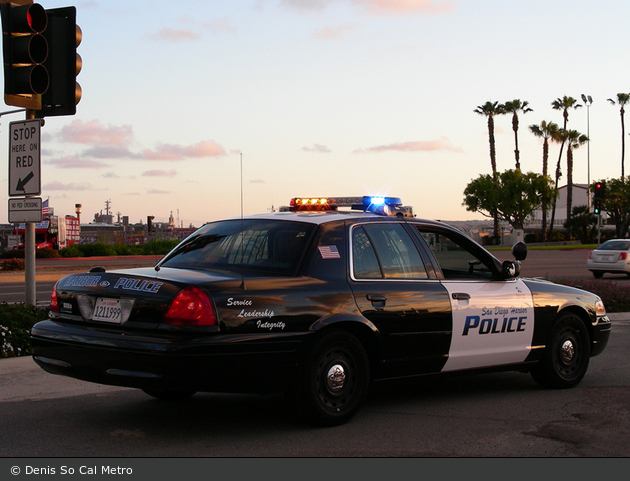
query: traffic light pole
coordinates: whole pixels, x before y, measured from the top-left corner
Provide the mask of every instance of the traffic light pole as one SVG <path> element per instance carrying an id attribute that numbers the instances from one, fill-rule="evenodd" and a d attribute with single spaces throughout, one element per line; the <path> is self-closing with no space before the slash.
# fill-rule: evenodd
<path id="1" fill-rule="evenodd" d="M 36 234 L 35 223 L 31 222 L 26 222 L 25 225 L 25 304 L 36 306 Z M 35 118 L 35 113 L 31 110 L 26 110 L 26 120 L 30 120 Z M 33 197 L 31 196 L 27 196 L 26 198 Z"/>

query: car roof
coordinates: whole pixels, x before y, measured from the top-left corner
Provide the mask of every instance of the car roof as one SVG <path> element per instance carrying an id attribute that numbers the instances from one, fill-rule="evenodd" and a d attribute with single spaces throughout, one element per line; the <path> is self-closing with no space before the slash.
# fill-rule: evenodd
<path id="1" fill-rule="evenodd" d="M 304 211 L 300 212 L 274 212 L 244 216 L 243 219 L 283 220 L 316 224 L 323 224 L 328 222 L 344 220 L 373 222 L 376 221 L 383 221 L 387 222 L 404 220 L 405 222 L 424 223 L 447 227 L 452 230 L 454 228 L 439 221 L 413 217 L 407 217 L 387 216 L 355 211 L 313 211 L 309 212 Z M 240 217 L 233 217 L 225 220 L 240 220 Z"/>

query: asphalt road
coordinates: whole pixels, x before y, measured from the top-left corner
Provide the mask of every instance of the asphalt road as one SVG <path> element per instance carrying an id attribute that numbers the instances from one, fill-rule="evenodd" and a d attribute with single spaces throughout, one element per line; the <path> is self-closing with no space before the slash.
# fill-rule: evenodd
<path id="1" fill-rule="evenodd" d="M 29 357 L 0 359 L 0 458 L 96 457 L 115 462 L 117 458 L 244 457 L 467 457 L 483 458 L 508 457 L 629 457 L 630 450 L 630 321 L 614 320 L 610 342 L 603 354 L 592 359 L 588 373 L 580 385 L 570 390 L 543 390 L 526 373 L 505 373 L 464 376 L 425 377 L 411 382 L 389 383 L 375 386 L 359 414 L 345 426 L 315 429 L 294 418 L 283 398 L 238 395 L 198 394 L 183 403 L 172 403 L 155 400 L 137 390 L 91 384 L 45 373 Z"/>

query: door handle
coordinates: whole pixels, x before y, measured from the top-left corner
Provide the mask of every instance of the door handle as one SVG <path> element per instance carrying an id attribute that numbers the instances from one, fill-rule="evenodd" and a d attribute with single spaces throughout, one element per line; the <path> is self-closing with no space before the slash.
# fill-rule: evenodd
<path id="1" fill-rule="evenodd" d="M 470 294 L 466 293 L 452 293 L 452 298 L 455 300 L 468 300 L 471 298 Z"/>
<path id="2" fill-rule="evenodd" d="M 377 308 L 384 308 L 387 300 L 387 296 L 383 294 L 367 294 L 366 297 L 372 304 L 373 306 Z"/>

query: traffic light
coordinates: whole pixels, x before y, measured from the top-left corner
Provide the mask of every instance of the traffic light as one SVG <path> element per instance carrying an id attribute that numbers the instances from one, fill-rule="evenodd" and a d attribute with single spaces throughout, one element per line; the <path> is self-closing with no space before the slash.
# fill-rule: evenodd
<path id="1" fill-rule="evenodd" d="M 82 59 L 76 50 L 82 39 L 82 33 L 80 28 L 76 23 L 76 7 L 65 7 L 46 10 L 48 21 L 48 26 L 43 34 L 49 46 L 49 54 L 44 64 L 50 76 L 50 85 L 48 89 L 42 96 L 42 104 L 41 109 L 35 112 L 35 118 L 41 118 L 51 116 L 74 115 L 82 94 L 80 85 L 75 80 L 82 67 Z"/>
<path id="2" fill-rule="evenodd" d="M 4 78 L 5 104 L 22 107 L 29 109 L 39 109 L 41 105 L 41 95 L 47 91 L 49 86 L 49 75 L 44 63 L 48 56 L 49 51 L 48 44 L 43 34 L 47 26 L 47 14 L 42 6 L 30 0 L 0 0 L 3 36 Z"/>
<path id="3" fill-rule="evenodd" d="M 594 214 L 601 214 L 602 206 L 605 199 L 605 194 L 606 186 L 605 182 L 600 181 L 595 183 L 594 186 L 593 198 Z"/>
<path id="4" fill-rule="evenodd" d="M 594 198 L 600 199 L 604 199 L 605 197 L 606 184 L 603 182 L 596 182 L 594 186 Z"/>

